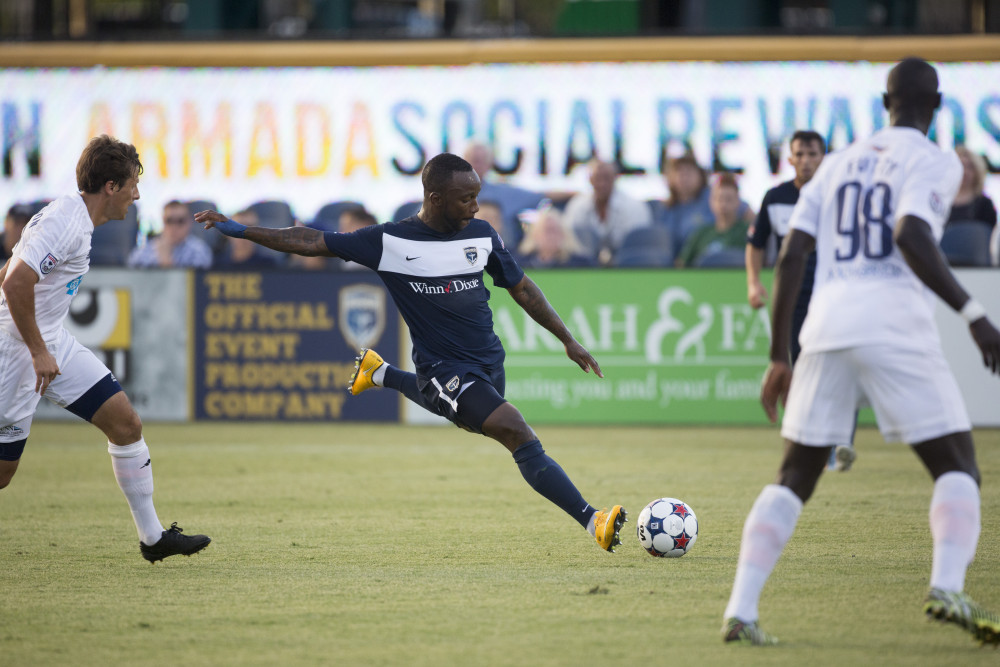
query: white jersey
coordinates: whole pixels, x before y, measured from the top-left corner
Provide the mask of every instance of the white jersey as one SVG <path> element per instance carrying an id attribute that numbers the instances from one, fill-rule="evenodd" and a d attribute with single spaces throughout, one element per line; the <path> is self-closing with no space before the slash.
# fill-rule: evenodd
<path id="1" fill-rule="evenodd" d="M 933 317 L 936 296 L 911 271 L 892 239 L 896 221 L 909 214 L 928 222 L 936 240 L 940 240 L 949 211 L 962 179 L 962 166 L 956 153 L 943 151 L 916 128 L 887 127 L 871 137 L 825 158 L 813 179 L 803 187 L 789 225 L 816 238 L 817 263 L 814 289 L 800 337 L 803 353 L 834 350 L 865 345 L 886 344 L 920 350 L 941 346 Z"/>
<path id="2" fill-rule="evenodd" d="M 56 199 L 34 216 L 24 229 L 21 238 L 12 251 L 10 266 L 21 260 L 38 274 L 39 280 L 35 287 L 35 319 L 43 339 L 48 343 L 55 339 L 69 310 L 70 302 L 79 289 L 80 282 L 89 268 L 89 258 L 94 227 L 81 194 L 77 193 Z M 0 330 L 20 340 L 20 335 L 8 309 L 5 298 L 0 294 Z"/>

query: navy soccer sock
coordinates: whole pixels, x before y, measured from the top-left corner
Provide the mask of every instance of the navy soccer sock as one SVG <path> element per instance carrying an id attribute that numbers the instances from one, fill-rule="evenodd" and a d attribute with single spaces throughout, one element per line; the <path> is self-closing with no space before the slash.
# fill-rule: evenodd
<path id="1" fill-rule="evenodd" d="M 545 453 L 541 444 L 537 439 L 521 445 L 513 454 L 514 459 L 518 466 L 523 477 L 534 490 L 562 509 L 586 528 L 595 510 L 585 500 L 561 467 Z"/>
<path id="2" fill-rule="evenodd" d="M 424 405 L 421 394 L 417 386 L 416 374 L 399 369 L 386 363 L 385 375 L 382 382 L 383 387 L 397 390 L 410 400 L 422 406 Z"/>

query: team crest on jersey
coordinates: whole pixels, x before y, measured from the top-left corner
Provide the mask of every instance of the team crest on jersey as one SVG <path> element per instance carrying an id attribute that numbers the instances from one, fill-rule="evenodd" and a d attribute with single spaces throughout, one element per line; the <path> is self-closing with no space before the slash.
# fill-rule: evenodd
<path id="1" fill-rule="evenodd" d="M 943 202 L 941 198 L 937 193 L 932 191 L 930 195 L 930 201 L 929 203 L 931 208 L 936 214 L 940 215 L 944 215 L 944 207 Z"/>
<path id="2" fill-rule="evenodd" d="M 40 270 L 43 275 L 48 275 L 55 266 L 57 262 L 57 258 L 49 252 L 43 259 L 40 264 Z"/>
<path id="3" fill-rule="evenodd" d="M 353 348 L 366 348 L 374 346 L 380 338 L 384 330 L 386 315 L 385 310 L 385 293 L 382 288 L 374 285 L 361 284 L 343 288 L 339 294 L 339 328 L 346 342 Z"/>
<path id="4" fill-rule="evenodd" d="M 475 265 L 478 258 L 478 250 L 476 246 L 464 247 L 465 256 L 468 261 L 471 265 Z"/>
<path id="5" fill-rule="evenodd" d="M 445 386 L 449 392 L 454 392 L 459 388 L 460 384 L 460 379 L 457 375 L 450 379 Z"/>

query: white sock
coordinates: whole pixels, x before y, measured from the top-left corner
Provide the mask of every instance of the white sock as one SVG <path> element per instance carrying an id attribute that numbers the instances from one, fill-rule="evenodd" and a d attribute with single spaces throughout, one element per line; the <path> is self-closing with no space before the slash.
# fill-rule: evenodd
<path id="1" fill-rule="evenodd" d="M 765 487 L 756 500 L 745 522 L 737 570 L 732 592 L 724 615 L 726 619 L 734 617 L 746 623 L 758 620 L 758 602 L 764 586 L 793 532 L 803 505 L 801 499 L 787 487 L 773 484 Z"/>
<path id="2" fill-rule="evenodd" d="M 128 502 L 141 541 L 148 546 L 155 544 L 160 539 L 164 529 L 157 516 L 152 502 L 153 486 L 153 477 L 149 450 L 143 438 L 134 443 L 126 446 L 120 446 L 109 443 L 108 451 L 111 457 L 115 477 Z"/>
<path id="3" fill-rule="evenodd" d="M 597 512 L 593 512 L 586 527 L 587 532 L 592 536 L 596 536 L 596 528 L 595 524 L 596 516 Z"/>
<path id="4" fill-rule="evenodd" d="M 980 495 L 978 486 L 971 476 L 963 472 L 950 472 L 942 475 L 936 480 L 929 514 L 930 526 L 934 544 L 932 570 L 930 583 L 931 587 L 958 593 L 963 590 L 966 571 L 975 554 L 980 530 Z"/>
<path id="5" fill-rule="evenodd" d="M 371 378 L 374 383 L 379 386 L 383 386 L 384 378 L 388 364 L 383 362 L 376 370 L 372 372 Z"/>

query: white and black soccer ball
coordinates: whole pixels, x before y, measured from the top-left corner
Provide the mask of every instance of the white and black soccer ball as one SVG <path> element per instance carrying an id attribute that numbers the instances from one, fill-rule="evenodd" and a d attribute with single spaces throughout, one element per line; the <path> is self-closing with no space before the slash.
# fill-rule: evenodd
<path id="1" fill-rule="evenodd" d="M 695 514 L 685 502 L 674 498 L 665 497 L 650 502 L 639 514 L 637 525 L 638 538 L 643 547 L 653 556 L 674 558 L 682 556 L 689 551 L 694 544 L 698 534 L 698 523 Z"/>

